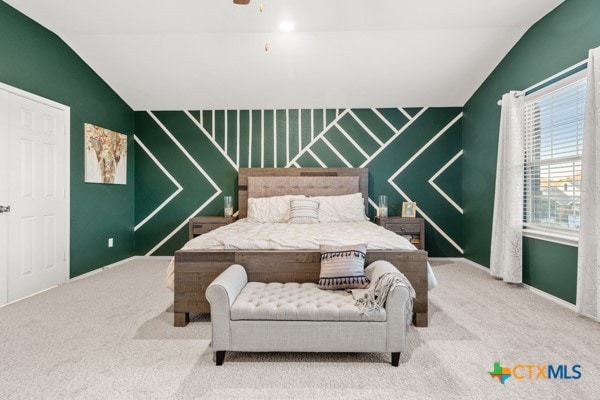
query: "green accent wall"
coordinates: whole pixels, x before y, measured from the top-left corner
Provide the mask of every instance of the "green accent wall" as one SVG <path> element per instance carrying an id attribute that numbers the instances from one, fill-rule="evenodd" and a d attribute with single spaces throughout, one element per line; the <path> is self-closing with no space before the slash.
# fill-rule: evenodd
<path id="1" fill-rule="evenodd" d="M 221 110 L 136 112 L 136 187 L 136 226 L 135 241 L 137 254 L 171 255 L 187 241 L 187 219 L 195 215 L 223 215 L 223 195 L 236 196 L 237 167 L 321 167 L 369 167 L 369 197 L 376 202 L 379 195 L 387 195 L 391 215 L 400 215 L 402 203 L 407 197 L 416 202 L 432 223 L 426 222 L 426 249 L 431 256 L 461 257 L 462 241 L 462 213 L 428 182 L 439 170 L 443 170 L 434 181 L 443 193 L 460 207 L 462 203 L 462 158 L 455 156 L 462 151 L 462 108 L 418 108 L 412 109 L 387 108 L 381 109 Z M 373 209 L 369 206 L 369 214 L 373 216 Z"/>
<path id="2" fill-rule="evenodd" d="M 464 108 L 247 110 L 222 110 L 135 112 L 78 56 L 57 36 L 6 4 L 0 1 L 0 81 L 71 107 L 71 277 L 73 277 L 137 254 L 170 255 L 187 240 L 186 219 L 193 215 L 219 215 L 223 212 L 222 196 L 236 194 L 236 167 L 329 166 L 364 165 L 370 169 L 370 194 L 373 201 L 381 194 L 387 194 L 392 216 L 400 214 L 401 204 L 407 197 L 417 202 L 432 223 L 426 222 L 427 249 L 431 256 L 459 257 L 463 248 L 467 258 L 487 267 L 489 260 L 499 118 L 500 109 L 495 103 L 506 91 L 526 88 L 586 58 L 588 49 L 600 46 L 600 2 L 593 0 L 568 0 L 533 26 L 514 47 L 466 104 Z M 524 243 L 524 282 L 570 302 L 574 302 L 576 282 L 576 248 L 525 238 Z M 129 135 L 128 185 L 85 184 L 83 176 L 83 126 L 86 121 Z M 434 182 L 438 188 L 464 211 L 464 215 L 430 184 L 429 179 L 445 167 Z M 107 248 L 108 237 L 114 238 L 114 248 Z M 140 145 L 133 144 L 134 127 Z M 462 150 L 463 155 L 450 162 Z"/>
<path id="3" fill-rule="evenodd" d="M 546 241 L 529 238 L 524 238 L 523 243 L 523 282 L 545 292 L 553 294 L 553 295 L 571 303 L 575 305 L 576 297 L 577 261 L 577 248 L 572 246 L 558 244 Z"/>
<path id="4" fill-rule="evenodd" d="M 484 266 L 489 266 L 490 249 L 500 110 L 497 104 L 503 93 L 513 90 L 523 90 L 587 58 L 588 50 L 600 46 L 600 3 L 596 0 L 567 0 L 529 29 L 465 105 L 463 123 L 463 191 L 464 213 L 463 226 L 466 257 Z M 526 238 L 524 248 L 524 281 L 530 285 L 570 302 L 574 302 L 576 286 L 576 249 L 566 246 Z"/>
<path id="5" fill-rule="evenodd" d="M 71 136 L 70 227 L 71 231 L 70 250 L 70 275 L 73 277 L 134 255 L 133 223 L 134 219 L 134 148 L 133 144 L 134 114 L 132 110 L 72 49 L 53 33 L 4 3 L 0 1 L 0 82 L 4 83 L 71 107 Z M 84 184 L 84 125 L 87 122 L 129 135 L 127 185 Z M 114 238 L 114 248 L 107 248 L 108 237 Z"/>

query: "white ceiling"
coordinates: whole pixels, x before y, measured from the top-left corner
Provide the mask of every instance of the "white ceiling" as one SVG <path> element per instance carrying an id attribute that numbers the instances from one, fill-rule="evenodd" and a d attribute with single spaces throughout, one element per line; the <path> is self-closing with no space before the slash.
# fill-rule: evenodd
<path id="1" fill-rule="evenodd" d="M 252 0 L 250 6 L 234 5 L 231 0 L 4 0 L 9 4 L 57 34 L 68 44 L 135 110 L 281 108 L 462 106 L 529 27 L 565 0 L 264 0 L 264 13 L 259 12 L 260 0 Z M 296 28 L 292 33 L 279 32 L 278 26 L 283 19 L 293 21 Z M 263 50 L 266 39 L 270 45 L 269 53 Z"/>

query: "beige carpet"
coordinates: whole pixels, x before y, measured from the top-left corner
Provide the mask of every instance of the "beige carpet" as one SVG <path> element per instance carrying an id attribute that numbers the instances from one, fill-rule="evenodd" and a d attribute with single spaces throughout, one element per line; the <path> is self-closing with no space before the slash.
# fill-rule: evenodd
<path id="1" fill-rule="evenodd" d="M 461 263 L 433 266 L 440 286 L 430 293 L 430 327 L 411 328 L 408 352 L 402 354 L 400 368 L 390 367 L 388 354 L 357 354 L 229 353 L 223 367 L 214 366 L 210 346 L 210 322 L 200 316 L 185 328 L 172 328 L 172 294 L 163 285 L 166 261 L 137 260 L 74 282 L 0 309 L 0 399 L 118 399 L 122 398 L 145 399 L 193 398 L 222 399 L 280 399 L 284 398 L 319 399 L 398 399 L 402 398 L 451 399 L 596 399 L 600 397 L 600 324 L 581 317 L 524 289 L 493 280 L 483 271 Z M 496 360 L 506 367 L 521 364 L 581 364 L 583 376 L 578 380 L 518 380 L 510 377 L 504 385 L 488 376 Z"/>

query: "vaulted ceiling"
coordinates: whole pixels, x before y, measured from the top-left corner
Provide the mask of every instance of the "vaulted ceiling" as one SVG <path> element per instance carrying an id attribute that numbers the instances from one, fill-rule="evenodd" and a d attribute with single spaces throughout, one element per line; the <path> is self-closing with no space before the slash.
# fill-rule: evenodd
<path id="1" fill-rule="evenodd" d="M 260 0 L 252 0 L 249 5 L 234 5 L 231 0 L 4 0 L 56 34 L 70 46 L 135 110 L 280 108 L 462 106 L 529 27 L 560 4 L 562 0 L 263 0 L 264 12 L 259 11 Z M 291 21 L 295 28 L 290 32 L 282 32 L 279 27 L 283 21 Z M 269 42 L 269 52 L 264 51 L 265 42 Z"/>

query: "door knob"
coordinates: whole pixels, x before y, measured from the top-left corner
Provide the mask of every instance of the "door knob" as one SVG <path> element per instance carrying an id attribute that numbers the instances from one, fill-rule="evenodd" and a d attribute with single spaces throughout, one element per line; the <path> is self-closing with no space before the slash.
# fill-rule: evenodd
<path id="1" fill-rule="evenodd" d="M 11 208 L 10 206 L 0 206 L 0 213 L 10 212 Z"/>

